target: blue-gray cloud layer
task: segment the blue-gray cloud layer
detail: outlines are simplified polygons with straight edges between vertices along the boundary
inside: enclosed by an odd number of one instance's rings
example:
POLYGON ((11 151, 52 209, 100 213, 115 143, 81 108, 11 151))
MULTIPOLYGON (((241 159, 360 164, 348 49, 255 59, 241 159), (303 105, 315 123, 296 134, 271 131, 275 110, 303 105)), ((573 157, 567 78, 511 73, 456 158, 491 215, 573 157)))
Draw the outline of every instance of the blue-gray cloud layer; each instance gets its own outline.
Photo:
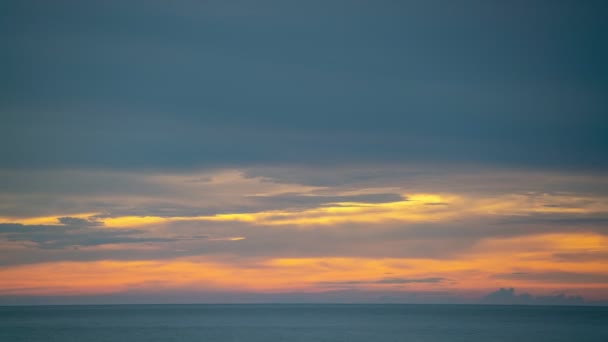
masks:
MULTIPOLYGON (((20 242, 25 244, 32 243, 38 248, 43 249, 60 249, 73 248, 111 244, 145 243, 160 242, 169 242, 176 241, 176 239, 153 237, 145 237, 139 236, 143 231, 135 229, 109 230, 96 228, 97 225, 89 221, 77 218, 65 217, 59 220, 64 225, 58 226, 32 225, 8 224, 0 223, 0 241, 11 241, 20 242)), ((4 258, 0 257, 0 264, 4 264, 4 258)))
POLYGON ((261 1, 173 1, 28 1, 3 3, 0 31, 4 52, 0 58, 2 73, 0 107, 0 167, 95 166, 129 168, 178 168, 200 166, 259 164, 265 162, 389 161, 424 161, 463 162, 523 166, 601 168, 608 166, 608 114, 608 67, 606 4, 601 1, 261 1))

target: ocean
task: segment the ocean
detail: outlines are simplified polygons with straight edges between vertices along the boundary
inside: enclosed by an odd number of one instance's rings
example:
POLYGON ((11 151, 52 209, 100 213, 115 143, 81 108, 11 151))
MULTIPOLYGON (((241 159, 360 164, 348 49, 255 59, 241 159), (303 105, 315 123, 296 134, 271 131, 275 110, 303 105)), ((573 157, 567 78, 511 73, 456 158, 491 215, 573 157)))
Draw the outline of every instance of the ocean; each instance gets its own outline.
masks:
POLYGON ((366 342, 410 341, 416 342, 455 341, 481 342, 502 341, 516 342, 587 341, 608 342, 608 307, 452 305, 373 305, 254 304, 250 305, 104 305, 82 306, 0 306, 0 342, 90 342, 217 341, 277 342, 281 341, 366 342))

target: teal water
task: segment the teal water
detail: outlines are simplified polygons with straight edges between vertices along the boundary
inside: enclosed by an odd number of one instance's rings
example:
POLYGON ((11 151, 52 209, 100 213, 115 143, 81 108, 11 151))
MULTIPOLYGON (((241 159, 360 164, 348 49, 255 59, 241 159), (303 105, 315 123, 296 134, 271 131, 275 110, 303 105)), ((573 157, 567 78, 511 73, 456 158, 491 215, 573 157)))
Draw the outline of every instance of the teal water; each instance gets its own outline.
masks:
POLYGON ((0 307, 0 341, 54 342, 181 341, 262 341, 266 342, 283 341, 343 341, 356 342, 413 341, 417 342, 452 341, 514 341, 518 342, 535 341, 608 341, 608 307, 481 306, 468 305, 279 305, 132 305, 0 307))

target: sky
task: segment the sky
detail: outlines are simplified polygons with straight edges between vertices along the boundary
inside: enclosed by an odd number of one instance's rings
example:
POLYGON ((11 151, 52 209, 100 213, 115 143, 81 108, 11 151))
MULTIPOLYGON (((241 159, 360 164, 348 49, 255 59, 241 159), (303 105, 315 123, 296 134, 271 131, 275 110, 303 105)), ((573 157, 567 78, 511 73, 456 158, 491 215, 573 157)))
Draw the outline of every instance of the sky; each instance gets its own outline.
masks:
POLYGON ((292 302, 535 303, 608 303, 608 21, 605 1, 348 0, 164 1, 23 0, 0 3, 0 121, 0 304, 47 303, 292 302))

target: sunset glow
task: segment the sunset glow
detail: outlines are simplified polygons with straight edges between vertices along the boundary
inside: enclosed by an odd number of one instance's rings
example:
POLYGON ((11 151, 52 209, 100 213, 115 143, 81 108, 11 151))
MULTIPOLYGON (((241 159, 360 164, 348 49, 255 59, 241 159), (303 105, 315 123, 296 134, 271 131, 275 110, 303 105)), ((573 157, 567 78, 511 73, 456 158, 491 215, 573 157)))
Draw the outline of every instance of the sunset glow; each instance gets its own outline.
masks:
POLYGON ((601 1, 296 1, 49 1, 25 0, 2 4, 0 32, 4 46, 0 71, 0 226, 0 304, 323 302, 336 303, 493 304, 608 304, 608 79, 605 18, 601 1))

